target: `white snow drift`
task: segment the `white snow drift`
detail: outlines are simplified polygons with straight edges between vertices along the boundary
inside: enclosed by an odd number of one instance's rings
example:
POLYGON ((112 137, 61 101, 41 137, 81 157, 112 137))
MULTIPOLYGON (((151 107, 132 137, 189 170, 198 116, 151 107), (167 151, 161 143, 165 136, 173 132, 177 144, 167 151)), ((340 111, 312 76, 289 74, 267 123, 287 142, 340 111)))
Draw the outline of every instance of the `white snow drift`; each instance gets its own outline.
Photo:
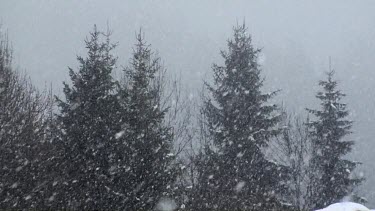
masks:
POLYGON ((349 202, 343 202, 339 203, 336 203, 329 206, 323 209, 315 210, 318 211, 370 211, 370 209, 369 209, 363 205, 357 203, 349 202))

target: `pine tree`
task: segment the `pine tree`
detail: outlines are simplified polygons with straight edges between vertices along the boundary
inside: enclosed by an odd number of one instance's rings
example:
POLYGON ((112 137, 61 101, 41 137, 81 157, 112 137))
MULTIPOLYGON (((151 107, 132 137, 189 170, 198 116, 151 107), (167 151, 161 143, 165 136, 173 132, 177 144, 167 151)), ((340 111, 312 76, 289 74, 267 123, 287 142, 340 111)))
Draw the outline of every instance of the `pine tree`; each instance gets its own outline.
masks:
POLYGON ((56 197, 57 206, 80 209, 102 209, 109 206, 110 201, 105 199, 112 196, 107 188, 109 177, 109 165, 110 147, 114 139, 115 132, 119 130, 117 122, 116 106, 117 104, 117 96, 115 92, 116 84, 111 75, 117 59, 110 53, 116 45, 110 43, 109 37, 110 33, 99 32, 95 26, 93 31, 85 41, 88 52, 87 58, 77 57, 80 64, 78 72, 74 72, 73 69, 69 68, 69 73, 72 83, 72 87, 65 83, 64 84, 65 101, 57 98, 58 105, 60 112, 57 117, 63 150, 59 165, 57 170, 64 176, 53 181, 58 194, 56 197), (103 34, 105 38, 104 42, 101 39, 103 34))
POLYGON ((174 169, 174 156, 172 152, 173 140, 172 132, 170 127, 165 126, 164 121, 165 116, 168 109, 162 107, 161 103, 162 85, 159 84, 158 75, 163 69, 160 63, 160 58, 153 56, 153 53, 144 40, 140 32, 137 37, 137 40, 130 66, 125 70, 126 76, 126 80, 123 84, 120 94, 123 116, 122 122, 123 126, 122 130, 117 134, 118 141, 116 146, 124 152, 123 156, 113 159, 113 176, 112 181, 119 186, 113 191, 124 197, 121 209, 128 210, 152 210, 160 199, 167 196, 176 177, 174 169), (116 164, 119 159, 120 163, 116 164))
POLYGON ((277 193, 282 188, 281 181, 281 176, 284 172, 284 168, 276 163, 268 160, 263 151, 267 146, 270 139, 280 132, 276 127, 281 118, 276 113, 277 106, 268 102, 277 92, 266 94, 262 93, 263 80, 261 76, 261 70, 257 62, 257 57, 260 51, 253 46, 245 24, 234 27, 234 39, 228 41, 228 51, 221 54, 225 61, 223 66, 213 65, 214 77, 214 86, 207 84, 207 88, 212 96, 207 98, 202 111, 207 119, 207 126, 214 145, 209 151, 206 165, 212 167, 205 170, 202 179, 199 183, 204 190, 198 190, 201 206, 206 210, 268 210, 277 209, 278 204, 277 193))
POLYGON ((309 113, 313 114, 317 119, 308 123, 309 131, 312 141, 313 154, 311 160, 311 168, 315 171, 309 190, 310 194, 309 198, 311 208, 322 208, 339 201, 345 196, 351 193, 354 188, 362 181, 357 178, 352 178, 352 174, 358 163, 346 159, 345 157, 352 149, 354 142, 344 138, 351 133, 352 121, 347 119, 349 113, 344 103, 340 102, 345 95, 337 88, 338 83, 333 78, 335 72, 331 70, 327 74, 327 80, 318 82, 323 89, 323 91, 318 92, 316 96, 321 102, 321 110, 307 109, 309 113))

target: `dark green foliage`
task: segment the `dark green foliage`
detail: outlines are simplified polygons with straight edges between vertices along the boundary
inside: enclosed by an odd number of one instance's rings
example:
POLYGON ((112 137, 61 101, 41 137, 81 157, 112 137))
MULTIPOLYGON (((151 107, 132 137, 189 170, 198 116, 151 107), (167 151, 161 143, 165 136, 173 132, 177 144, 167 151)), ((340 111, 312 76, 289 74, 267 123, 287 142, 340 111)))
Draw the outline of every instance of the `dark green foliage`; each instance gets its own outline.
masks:
POLYGON ((311 204, 311 208, 322 208, 339 201, 345 196, 351 193, 356 186, 360 184, 361 179, 353 178, 352 175, 357 163, 346 159, 345 156, 352 150, 353 142, 344 138, 351 133, 352 121, 346 119, 349 113, 346 108, 346 104, 340 102, 345 95, 341 91, 337 89, 337 81, 333 80, 334 71, 328 72, 326 81, 320 81, 319 85, 324 89, 315 96, 321 101, 321 110, 306 109, 317 118, 316 120, 308 123, 312 140, 313 155, 311 161, 311 168, 315 171, 309 188, 311 204))
POLYGON ((120 91, 120 100, 122 108, 122 128, 117 135, 117 142, 118 146, 122 146, 123 156, 117 160, 123 160, 122 164, 116 163, 116 158, 113 164, 113 177, 112 181, 118 185, 116 192, 123 193, 126 198, 121 208, 127 210, 152 210, 161 198, 168 195, 175 179, 176 175, 173 162, 174 158, 172 151, 173 138, 171 128, 165 126, 164 120, 167 110, 161 106, 162 85, 158 77, 163 69, 160 63, 160 58, 154 57, 149 47, 143 39, 141 34, 137 34, 137 41, 129 67, 125 70, 126 74, 125 80, 120 91))
POLYGON ((285 168, 267 159, 263 151, 270 139, 280 132, 276 127, 281 118, 276 113, 277 106, 267 102, 276 94, 274 92, 267 94, 262 93, 263 80, 260 75, 261 71, 257 62, 257 57, 260 50, 254 49, 251 43, 251 38, 247 33, 245 25, 234 27, 234 39, 228 41, 228 52, 221 52, 225 62, 224 66, 213 65, 214 79, 214 86, 206 85, 213 98, 206 99, 202 112, 207 119, 207 125, 210 136, 213 140, 214 146, 206 149, 207 160, 201 170, 198 190, 197 203, 192 203, 200 209, 211 210, 271 210, 276 208, 280 205, 277 199, 277 194, 283 187, 281 183, 285 168))
POLYGON ((114 133, 119 130, 118 124, 115 124, 117 119, 117 97, 115 93, 116 84, 111 76, 116 60, 111 54, 111 50, 116 46, 109 42, 109 34, 104 34, 96 29, 95 27, 89 38, 85 41, 88 52, 87 58, 77 57, 80 64, 77 73, 70 69, 69 73, 72 83, 72 87, 65 83, 64 84, 65 101, 57 99, 60 112, 57 119, 59 126, 61 140, 62 152, 61 162, 58 167, 59 172, 63 175, 60 179, 55 181, 57 189, 63 190, 57 198, 62 197, 62 205, 69 208, 90 209, 109 207, 106 197, 111 197, 111 192, 108 191, 108 181, 110 176, 108 172, 109 166, 110 147, 114 140, 114 133), (105 35, 105 40, 101 41, 102 35, 105 35))

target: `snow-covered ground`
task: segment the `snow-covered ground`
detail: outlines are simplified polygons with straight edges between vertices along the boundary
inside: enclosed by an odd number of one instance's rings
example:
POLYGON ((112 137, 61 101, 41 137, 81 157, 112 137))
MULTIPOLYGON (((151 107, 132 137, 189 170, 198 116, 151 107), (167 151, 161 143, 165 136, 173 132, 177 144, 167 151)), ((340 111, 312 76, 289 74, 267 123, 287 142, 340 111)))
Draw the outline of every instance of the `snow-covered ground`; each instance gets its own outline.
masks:
POLYGON ((315 210, 318 211, 370 211, 370 209, 369 209, 363 205, 357 203, 349 202, 343 202, 339 203, 336 203, 329 206, 323 209, 315 210))

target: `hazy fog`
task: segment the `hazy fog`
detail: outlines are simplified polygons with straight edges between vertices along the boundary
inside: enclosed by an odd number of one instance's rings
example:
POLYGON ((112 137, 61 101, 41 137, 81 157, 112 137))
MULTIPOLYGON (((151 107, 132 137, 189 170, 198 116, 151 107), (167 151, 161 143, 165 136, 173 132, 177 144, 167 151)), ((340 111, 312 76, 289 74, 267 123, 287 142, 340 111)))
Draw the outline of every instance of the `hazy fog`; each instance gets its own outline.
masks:
POLYGON ((119 56, 119 64, 126 65, 134 42, 135 33, 141 26, 148 41, 159 53, 169 71, 181 74, 188 90, 195 92, 196 87, 201 87, 203 78, 210 78, 212 62, 221 62, 219 51, 226 48, 226 40, 231 36, 233 24, 245 20, 253 36, 254 44, 263 49, 262 60, 267 89, 283 89, 277 100, 284 103, 289 109, 304 115, 304 107, 317 108, 318 102, 314 97, 318 87, 316 82, 324 77, 323 73, 328 70, 328 57, 332 56, 332 65, 340 82, 340 86, 347 95, 344 101, 348 103, 348 107, 352 112, 351 118, 355 121, 353 130, 356 143, 353 155, 356 160, 364 162, 362 168, 367 180, 363 186, 363 191, 371 204, 375 207, 375 113, 374 109, 375 99, 375 0, 343 0, 329 1, 325 0, 303 1, 273 1, 261 0, 257 1, 179 0, 160 1, 154 0, 135 1, 113 0, 109 1, 73 0, 56 1, 48 0, 0 0, 0 21, 8 32, 14 48, 15 62, 18 67, 28 73, 37 86, 43 87, 52 83, 54 91, 59 94, 62 80, 68 80, 67 67, 77 67, 76 55, 85 53, 83 40, 95 23, 103 30, 108 26, 114 31, 113 40, 120 43, 116 51, 119 56))

